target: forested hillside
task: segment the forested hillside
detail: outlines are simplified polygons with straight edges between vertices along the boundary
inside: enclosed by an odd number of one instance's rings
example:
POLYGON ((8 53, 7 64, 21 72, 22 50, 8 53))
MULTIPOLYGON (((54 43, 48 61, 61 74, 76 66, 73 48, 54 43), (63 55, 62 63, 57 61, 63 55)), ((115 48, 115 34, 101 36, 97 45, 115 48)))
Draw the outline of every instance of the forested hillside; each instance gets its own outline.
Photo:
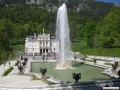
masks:
POLYGON ((119 47, 120 49, 120 8, 118 7, 113 7, 108 15, 105 16, 103 20, 98 23, 96 27, 95 38, 95 42, 97 42, 96 45, 97 47, 101 47, 101 46, 106 48, 110 48, 119 47))
POLYGON ((76 35, 77 37, 75 38, 79 39, 78 38, 82 39, 81 42, 86 43, 87 46, 85 47, 96 47, 109 48, 113 48, 117 47, 117 48, 119 47, 120 49, 120 8, 118 7, 114 7, 110 10, 109 14, 108 14, 101 20, 97 23, 98 22, 96 22, 92 19, 88 19, 85 23, 81 25, 77 25, 76 30, 77 31, 79 32, 75 33, 78 35, 76 35))
MULTIPOLYGON (((68 15, 70 30, 71 42, 74 43, 78 42, 79 44, 79 48, 114 48, 119 48, 120 46, 120 18, 120 8, 116 7, 112 4, 108 4, 99 2, 95 2, 94 0, 65 0, 68 8, 68 15)), ((49 33, 54 34, 55 32, 55 26, 56 20, 57 8, 62 4, 62 0, 53 0, 50 2, 51 0, 43 0, 45 1, 41 3, 43 4, 31 4, 30 2, 26 4, 26 0, 0 0, 0 59, 1 63, 8 58, 9 55, 14 49, 13 45, 19 44, 23 44, 24 46, 24 40, 26 36, 31 35, 35 33, 41 33, 43 28, 44 28, 46 33, 49 33)))

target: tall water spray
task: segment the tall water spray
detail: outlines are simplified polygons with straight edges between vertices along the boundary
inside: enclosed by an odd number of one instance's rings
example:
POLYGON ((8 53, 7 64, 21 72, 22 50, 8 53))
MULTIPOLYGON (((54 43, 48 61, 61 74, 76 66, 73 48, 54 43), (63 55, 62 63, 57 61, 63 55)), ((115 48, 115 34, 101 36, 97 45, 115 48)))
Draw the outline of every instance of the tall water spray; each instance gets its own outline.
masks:
POLYGON ((68 65, 69 60, 68 62, 69 59, 70 61, 70 43, 69 28, 67 14, 67 9, 65 3, 63 3, 63 5, 59 7, 57 14, 56 30, 56 39, 59 43, 59 57, 60 63, 56 66, 59 68, 63 68, 64 69, 68 67, 68 66, 72 66, 70 65, 68 65))

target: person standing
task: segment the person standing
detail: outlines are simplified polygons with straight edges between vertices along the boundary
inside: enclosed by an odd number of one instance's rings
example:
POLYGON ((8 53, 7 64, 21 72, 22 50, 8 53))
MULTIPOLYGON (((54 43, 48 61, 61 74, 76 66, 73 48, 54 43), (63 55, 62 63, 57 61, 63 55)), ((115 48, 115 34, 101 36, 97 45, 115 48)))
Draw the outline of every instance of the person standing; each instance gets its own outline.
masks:
POLYGON ((11 64, 9 60, 9 68, 11 64))

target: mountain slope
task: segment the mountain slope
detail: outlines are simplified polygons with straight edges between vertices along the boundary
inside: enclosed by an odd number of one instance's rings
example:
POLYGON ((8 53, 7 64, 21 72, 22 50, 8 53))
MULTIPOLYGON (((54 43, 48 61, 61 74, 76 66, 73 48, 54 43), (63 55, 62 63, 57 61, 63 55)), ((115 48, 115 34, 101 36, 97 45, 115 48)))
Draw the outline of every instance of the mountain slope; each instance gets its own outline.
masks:
POLYGON ((78 12, 82 15, 86 17, 85 18, 89 17, 91 18, 95 18, 97 20, 101 19, 102 17, 108 13, 113 5, 114 4, 109 4, 101 2, 99 2, 92 0, 0 0, 0 6, 13 6, 18 5, 18 6, 22 5, 26 5, 37 6, 42 8, 46 8, 49 11, 56 12, 59 7, 62 3, 66 3, 67 5, 68 13, 69 11, 72 12, 70 11, 74 12, 78 12))

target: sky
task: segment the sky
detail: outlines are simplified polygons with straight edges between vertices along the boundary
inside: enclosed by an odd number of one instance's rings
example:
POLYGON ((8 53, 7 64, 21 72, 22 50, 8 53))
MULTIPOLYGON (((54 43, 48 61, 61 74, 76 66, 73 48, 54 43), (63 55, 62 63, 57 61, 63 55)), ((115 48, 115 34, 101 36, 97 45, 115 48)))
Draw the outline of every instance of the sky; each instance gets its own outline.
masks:
POLYGON ((113 3, 117 6, 120 6, 120 0, 95 0, 97 1, 101 1, 109 3, 113 3))

